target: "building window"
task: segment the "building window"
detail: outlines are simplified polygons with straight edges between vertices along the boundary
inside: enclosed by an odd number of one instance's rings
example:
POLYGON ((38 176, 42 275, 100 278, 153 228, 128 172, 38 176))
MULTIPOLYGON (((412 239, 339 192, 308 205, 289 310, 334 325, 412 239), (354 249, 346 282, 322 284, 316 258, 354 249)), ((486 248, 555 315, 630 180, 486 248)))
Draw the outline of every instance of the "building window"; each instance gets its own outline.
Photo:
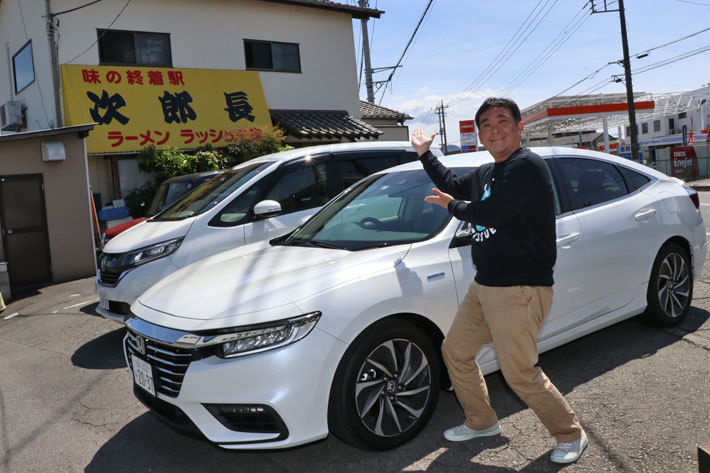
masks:
POLYGON ((299 44, 249 40, 244 40, 246 67, 248 69, 269 70, 283 72, 301 72, 299 44))
POLYGON ((630 126, 627 126, 626 129, 626 134, 625 132, 626 137, 629 137, 631 134, 631 130, 630 126))
POLYGON ((682 112, 678 114, 678 118, 680 119, 683 119, 687 117, 687 113, 686 112, 682 112))
POLYGON ((660 120, 654 120, 653 125, 653 131, 656 132, 660 132, 661 130, 661 124, 660 120))
POLYGON ((644 122, 641 127, 642 129, 642 134, 647 134, 648 132, 648 123, 644 122))
POLYGON ((31 84, 35 79, 33 60, 32 45, 30 40, 13 56, 12 60, 13 64, 13 68, 15 89, 15 93, 19 93, 31 84))
POLYGON ((669 132, 671 133, 675 133, 675 129, 674 120, 673 118, 669 118, 668 121, 669 132))
POLYGON ((152 33, 109 30, 97 30, 99 37, 99 56, 100 64, 115 64, 138 65, 172 67, 172 62, 170 42, 170 35, 166 33, 152 33))

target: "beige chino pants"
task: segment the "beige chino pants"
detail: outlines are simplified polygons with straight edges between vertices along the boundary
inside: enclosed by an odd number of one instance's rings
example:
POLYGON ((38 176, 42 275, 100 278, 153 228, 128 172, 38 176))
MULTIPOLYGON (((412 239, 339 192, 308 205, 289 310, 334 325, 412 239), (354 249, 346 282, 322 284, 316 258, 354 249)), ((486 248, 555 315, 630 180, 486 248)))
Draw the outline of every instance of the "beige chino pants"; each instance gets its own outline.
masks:
POLYGON ((451 328, 442 345, 442 353, 455 391, 466 417, 465 424, 470 428, 478 430, 489 428, 497 422, 497 416, 491 406, 485 380, 476 361, 476 356, 482 345, 493 342, 504 378, 517 395, 534 411, 557 442, 572 442, 581 437, 581 426, 576 415, 564 398, 539 367, 535 366, 538 361, 536 338, 552 303, 553 292, 550 287, 532 286, 490 287, 480 285, 474 282, 469 288, 458 310, 451 328))

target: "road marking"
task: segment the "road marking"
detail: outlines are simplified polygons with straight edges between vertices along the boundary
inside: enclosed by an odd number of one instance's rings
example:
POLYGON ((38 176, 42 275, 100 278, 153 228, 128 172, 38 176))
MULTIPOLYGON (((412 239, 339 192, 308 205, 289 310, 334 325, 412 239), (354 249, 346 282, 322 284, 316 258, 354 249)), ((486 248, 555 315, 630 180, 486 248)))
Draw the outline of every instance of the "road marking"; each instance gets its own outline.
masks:
POLYGON ((11 314, 5 317, 4 316, 4 320, 8 320, 20 314, 17 312, 12 314, 11 314))
POLYGON ((70 294, 69 297, 77 297, 81 295, 78 293, 74 293, 76 294, 70 294))
POLYGON ((710 206, 710 204, 706 203, 700 203, 701 206, 710 206))
POLYGON ((75 304, 64 308, 61 310, 64 310, 80 306, 87 305, 91 303, 96 302, 100 299, 96 298, 94 299, 93 299, 75 304))

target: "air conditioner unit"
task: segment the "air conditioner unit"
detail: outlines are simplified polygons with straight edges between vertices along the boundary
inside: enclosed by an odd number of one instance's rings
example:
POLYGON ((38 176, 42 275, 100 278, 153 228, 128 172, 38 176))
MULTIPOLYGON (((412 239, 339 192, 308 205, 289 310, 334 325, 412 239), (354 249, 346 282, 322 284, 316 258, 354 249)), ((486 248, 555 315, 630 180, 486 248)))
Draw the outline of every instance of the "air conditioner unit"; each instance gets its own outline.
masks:
POLYGON ((0 106, 0 130, 5 131, 19 131, 23 126, 23 120, 22 103, 18 101, 7 101, 0 106))

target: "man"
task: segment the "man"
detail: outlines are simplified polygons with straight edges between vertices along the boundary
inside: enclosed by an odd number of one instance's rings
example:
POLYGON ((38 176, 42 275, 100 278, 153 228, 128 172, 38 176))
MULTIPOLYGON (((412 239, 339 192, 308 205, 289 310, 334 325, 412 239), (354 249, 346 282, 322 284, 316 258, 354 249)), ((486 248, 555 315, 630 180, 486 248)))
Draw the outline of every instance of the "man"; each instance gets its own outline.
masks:
POLYGON ((440 163, 429 150, 435 134, 428 137, 419 129, 413 134, 412 143, 426 171, 437 187, 425 201, 444 207, 454 216, 475 226, 477 235, 472 244, 472 256, 476 271, 475 279, 461 303, 452 325, 442 345, 442 353, 455 391, 465 413, 465 423, 445 431, 444 437, 452 442, 500 434, 498 419, 490 404, 486 384, 475 358, 482 345, 493 342, 502 372, 508 384, 537 415, 558 443, 551 456, 553 463, 572 463, 580 457, 588 441, 576 415, 560 393, 536 364, 538 360, 536 338, 552 302, 553 268, 556 258, 554 197, 550 172, 542 159, 521 145, 521 134, 524 127, 518 107, 513 101, 502 98, 488 98, 474 116, 481 142, 494 158, 494 163, 483 165, 470 174, 459 177, 440 163))

